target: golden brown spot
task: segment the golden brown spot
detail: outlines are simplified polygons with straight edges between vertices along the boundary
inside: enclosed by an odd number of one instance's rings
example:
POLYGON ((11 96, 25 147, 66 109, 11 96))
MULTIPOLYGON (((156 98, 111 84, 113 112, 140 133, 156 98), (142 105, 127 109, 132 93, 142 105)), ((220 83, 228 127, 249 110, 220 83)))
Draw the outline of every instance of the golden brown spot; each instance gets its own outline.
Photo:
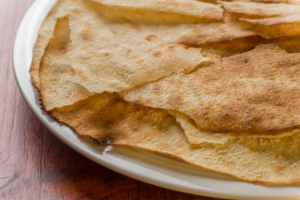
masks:
POLYGON ((187 48, 187 47, 183 45, 179 44, 169 44, 165 46, 165 51, 167 51, 174 52, 176 48, 180 47, 188 49, 187 48))
POLYGON ((130 55, 130 54, 133 50, 129 47, 124 45, 125 46, 121 46, 121 50, 126 53, 124 54, 128 56, 130 55))
POLYGON ((160 58, 161 57, 163 53, 160 51, 156 51, 153 53, 153 57, 158 58, 160 58))
POLYGON ((273 170, 276 175, 278 176, 282 175, 285 169, 285 166, 281 166, 280 165, 276 166, 273 166, 272 170, 273 170))
POLYGON ((63 41, 59 44, 58 49, 60 52, 65 52, 67 49, 68 51, 69 43, 68 41, 63 41))
POLYGON ((128 55, 133 51, 131 49, 127 49, 126 51, 126 55, 128 55))
POLYGON ((87 28, 83 30, 80 32, 80 37, 86 40, 87 39, 91 38, 93 35, 92 31, 89 29, 87 28))
POLYGON ((155 92, 155 90, 159 91, 161 87, 161 84, 160 83, 156 83, 153 85, 153 89, 155 92))
POLYGON ((138 59, 137 64, 143 63, 145 61, 143 60, 139 60, 138 59))
POLYGON ((86 26, 80 33, 80 37, 86 40, 93 37, 93 33, 91 29, 91 25, 88 23, 87 22, 85 26, 86 26))
POLYGON ((81 80, 82 82, 88 80, 88 78, 85 74, 84 70, 83 70, 79 68, 74 68, 75 72, 76 70, 76 75, 80 78, 80 82, 81 80))
POLYGON ((172 51, 176 48, 176 45, 169 45, 167 48, 167 50, 172 51))
POLYGON ((146 39, 148 41, 152 41, 156 39, 157 37, 158 39, 158 36, 151 34, 147 36, 146 39))
POLYGON ((171 105, 173 108, 177 108, 182 105, 183 101, 183 97, 178 94, 170 94, 167 99, 167 104, 171 105))
POLYGON ((107 56, 111 55, 111 52, 110 51, 106 51, 103 53, 106 57, 107 56))

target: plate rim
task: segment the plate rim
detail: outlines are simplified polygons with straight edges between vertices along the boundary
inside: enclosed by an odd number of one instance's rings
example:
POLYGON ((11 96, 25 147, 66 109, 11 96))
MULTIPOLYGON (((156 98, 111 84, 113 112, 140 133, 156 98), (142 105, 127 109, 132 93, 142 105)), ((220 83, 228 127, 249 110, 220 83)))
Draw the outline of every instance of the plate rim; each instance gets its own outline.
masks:
MULTIPOLYGON (((60 124, 57 122, 51 122, 50 118, 52 119, 48 113, 41 111, 38 105, 32 101, 32 94, 28 93, 25 87, 29 83, 33 92, 35 101, 39 101, 36 96, 37 90, 33 86, 31 81, 27 82, 19 73, 22 66, 18 60, 20 57, 20 48, 26 46, 30 41, 25 42, 20 38, 28 36, 34 44, 37 35, 37 31, 41 23, 46 16, 48 12, 41 11, 34 14, 34 11, 38 11, 39 8, 47 8, 50 12, 50 6, 54 4, 57 0, 35 0, 24 16, 18 28, 15 38, 13 48, 13 68, 16 81, 19 89, 23 97, 30 108, 48 130, 64 143, 77 152, 91 160, 105 167, 124 175, 146 183, 173 190, 186 193, 210 197, 230 199, 264 199, 294 199, 300 196, 300 187, 296 187, 299 191, 296 197, 287 195, 277 196, 272 195, 268 196, 264 195, 242 195, 232 194, 232 192, 218 191, 213 189, 194 187, 176 183, 177 184, 171 182, 142 174, 138 172, 121 167, 115 164, 103 157, 95 156, 93 152, 87 150, 80 147, 76 141, 72 141, 66 137, 53 126, 53 123, 60 124), (35 20, 34 31, 32 26, 30 31, 35 33, 35 35, 27 35, 23 33, 28 31, 28 22, 32 21, 32 16, 38 16, 39 14, 41 18, 35 20)), ((27 71, 27 78, 29 73, 29 69, 31 62, 31 55, 29 61, 24 59, 27 71)), ((262 184, 257 187, 267 187, 262 184)), ((32 54, 32 49, 28 49, 31 53, 32 54)), ((247 183, 251 185, 256 185, 252 183, 247 183)), ((32 42, 29 46, 33 47, 32 42)), ((288 189, 290 186, 287 186, 288 189)))

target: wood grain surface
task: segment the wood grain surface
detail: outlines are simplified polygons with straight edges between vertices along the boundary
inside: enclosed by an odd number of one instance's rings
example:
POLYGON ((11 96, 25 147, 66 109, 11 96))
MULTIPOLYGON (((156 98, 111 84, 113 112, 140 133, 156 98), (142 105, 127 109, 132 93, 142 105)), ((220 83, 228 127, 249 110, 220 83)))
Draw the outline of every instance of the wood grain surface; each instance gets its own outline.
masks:
POLYGON ((52 135, 42 124, 29 108, 23 98, 18 89, 13 72, 12 53, 14 38, 18 27, 22 18, 34 0, 0 0, 0 199, 28 199, 32 200, 39 199, 187 199, 210 200, 215 198, 203 197, 172 191, 147 184, 130 178, 105 168, 87 159, 68 147, 52 135))

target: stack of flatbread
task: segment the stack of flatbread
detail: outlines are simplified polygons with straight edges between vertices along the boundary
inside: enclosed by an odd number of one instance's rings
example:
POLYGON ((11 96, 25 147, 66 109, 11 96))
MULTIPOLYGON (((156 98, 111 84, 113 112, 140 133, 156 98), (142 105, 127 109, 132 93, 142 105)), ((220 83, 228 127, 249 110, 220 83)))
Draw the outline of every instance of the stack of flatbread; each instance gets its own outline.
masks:
POLYGON ((59 0, 42 24, 33 52, 33 59, 30 71, 34 85, 40 92, 44 109, 59 121, 69 126, 79 135, 91 138, 103 145, 118 145, 135 147, 171 156, 196 166, 236 177, 245 181, 265 183, 290 184, 300 182, 300 12, 300 0, 255 0, 249 1, 175 0, 59 0))

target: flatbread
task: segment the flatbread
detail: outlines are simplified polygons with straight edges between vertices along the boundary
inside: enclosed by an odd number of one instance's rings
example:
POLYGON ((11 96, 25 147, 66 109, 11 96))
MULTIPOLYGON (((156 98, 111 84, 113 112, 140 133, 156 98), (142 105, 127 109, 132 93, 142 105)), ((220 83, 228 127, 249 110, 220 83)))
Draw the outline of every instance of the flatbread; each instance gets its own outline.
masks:
MULTIPOLYGON (((187 139, 192 146, 196 147, 204 143, 215 144, 224 144, 226 143, 231 139, 235 137, 231 135, 226 133, 227 134, 221 133, 212 133, 208 132, 200 131, 195 123, 191 118, 184 114, 177 111, 169 111, 170 114, 175 117, 177 121, 181 126, 187 138, 187 139)), ((241 138, 241 135, 237 135, 240 136, 241 138)))
POLYGON ((274 3, 266 4, 251 2, 245 2, 236 1, 232 2, 224 2, 224 7, 227 12, 232 13, 239 15, 241 21, 245 23, 245 28, 256 32, 264 37, 269 39, 274 38, 289 36, 295 36, 300 34, 300 6, 296 5, 292 5, 280 3, 274 3))
POLYGON ((152 25, 156 25, 185 24, 204 23, 214 21, 214 20, 205 19, 194 16, 188 15, 179 14, 179 13, 160 12, 153 10, 129 9, 120 9, 113 7, 109 7, 94 1, 90 0, 86 0, 85 3, 98 12, 99 16, 100 16, 110 22, 121 23, 143 24, 152 25))
POLYGON ((109 6, 121 9, 140 10, 149 10, 159 12, 176 13, 184 15, 192 16, 197 17, 204 19, 219 21, 223 19, 223 9, 218 6, 214 4, 207 3, 191 0, 171 0, 173 1, 165 0, 150 0, 152 1, 144 0, 124 0, 120 1, 116 0, 93 0, 100 3, 106 6, 109 6))
POLYGON ((201 68, 191 74, 185 75, 175 75, 130 91, 124 93, 123 96, 126 101, 151 107, 180 111, 193 119, 201 131, 217 133, 262 133, 273 131, 288 129, 298 129, 300 124, 299 107, 300 96, 298 76, 299 76, 300 57, 299 53, 290 54, 273 44, 258 45, 254 50, 238 55, 222 58, 214 55, 214 63, 210 66, 201 68))
POLYGON ((281 48, 286 50, 287 52, 292 53, 300 53, 300 38, 299 36, 296 36, 292 37, 284 37, 280 39, 273 39, 272 41, 276 42, 277 45, 281 48))
MULTIPOLYGON (((194 18, 199 18, 191 7, 189 15, 183 6, 168 4, 162 8, 165 13, 152 7, 148 11, 148 2, 135 9, 116 9, 113 0, 102 0, 112 6, 108 7, 89 0, 63 0, 56 9, 53 21, 47 18, 45 22, 51 25, 47 30, 42 27, 34 52, 34 59, 31 72, 35 83, 39 82, 44 107, 53 117, 74 129, 79 135, 89 137, 104 145, 110 144, 135 147, 172 156, 196 166, 237 177, 251 182, 289 184, 300 182, 299 149, 300 138, 299 123, 299 75, 300 53, 289 54, 273 44, 260 45, 250 52, 241 53, 254 48, 257 44, 274 42, 283 48, 289 48, 290 52, 299 52, 299 38, 281 38, 274 40, 267 40, 258 36, 259 31, 248 30, 233 17, 228 20, 225 13, 225 23, 187 24, 199 22, 194 18), (228 52, 227 58, 215 55, 203 56, 200 51, 200 46, 207 52, 218 52, 222 56, 229 45, 240 45, 237 50, 228 52), (122 92, 118 95, 106 92, 122 92), (37 58, 44 54, 40 63, 37 58), (129 103, 122 100, 119 95, 125 98, 129 103)), ((254 18, 275 17, 290 19, 270 5, 261 7, 268 13, 255 14, 254 18)), ((118 3, 135 6, 126 0, 118 3)), ((234 11, 233 15, 248 16, 234 11)), ((155 3, 163 3, 168 1, 158 0, 155 3)), ((286 5, 278 4, 280 10, 286 5)), ((257 8, 250 12, 258 12, 257 8)), ((177 4, 184 1, 176 0, 177 4)))
POLYGON ((51 37, 55 27, 56 22, 55 17, 56 11, 59 5, 60 1, 61 0, 58 0, 48 15, 43 22, 40 29, 39 30, 37 39, 35 44, 33 48, 33 56, 32 63, 30 68, 30 72, 32 79, 33 84, 38 90, 39 88, 39 68, 42 57, 44 53, 44 51, 51 37))
POLYGON ((68 17, 70 21, 71 35, 72 44, 69 49, 67 55, 71 62, 73 68, 76 72, 76 76, 71 80, 81 85, 91 92, 101 93, 105 91, 110 92, 118 92, 132 88, 145 83, 152 82, 175 73, 182 72, 188 73, 193 70, 201 64, 210 60, 202 56, 199 48, 186 48, 186 46, 178 44, 165 44, 150 42, 146 40, 140 41, 133 35, 129 41, 127 37, 117 37, 99 16, 97 11, 88 5, 83 0, 75 1, 66 0, 60 7, 59 12, 68 17), (73 13, 67 13, 70 9, 73 13))
POLYGON ((245 19, 241 18, 240 20, 245 21, 252 24, 256 25, 271 26, 277 25, 292 24, 294 23, 294 26, 296 23, 300 23, 300 13, 296 13, 298 14, 293 14, 282 17, 262 18, 264 19, 245 19))
MULTIPOLYGON (((147 42, 153 42, 164 45, 175 41, 179 43, 185 43, 187 42, 199 44, 212 41, 227 40, 237 37, 241 37, 256 34, 255 32, 245 30, 239 27, 235 27, 234 21, 230 20, 226 20, 229 24, 216 23, 188 25, 173 25, 169 26, 155 25, 134 25, 129 23, 121 24, 113 22, 108 23, 107 31, 112 31, 116 37, 123 37, 130 41, 130 36, 135 35, 136 40, 143 40, 147 42), (211 33, 214 31, 223 31, 223 35, 217 37, 211 33), (211 30, 206 33, 204 30, 211 30), (173 31, 176 34, 172 34, 173 31)), ((44 71, 40 75, 44 77, 43 82, 44 86, 43 91, 44 106, 46 110, 51 110, 58 107, 69 105, 71 105, 78 100, 85 98, 90 95, 80 84, 75 84, 74 77, 76 76, 82 78, 83 73, 79 70, 73 70, 71 61, 66 56, 69 50, 73 48, 73 44, 68 45, 71 42, 67 34, 63 35, 62 33, 69 33, 71 31, 69 30, 57 30, 58 33, 53 40, 56 41, 54 45, 47 50, 43 64, 44 71), (70 47, 62 51, 58 48, 65 45, 70 47), (56 77, 56 79, 52 79, 52 77, 56 77), (60 87, 60 85, 64 85, 64 87, 60 87), (60 65, 65 67, 61 68, 60 65), (60 89, 55 89, 57 87, 60 89)), ((57 17, 67 16, 68 19, 75 18, 69 12, 61 9, 61 7, 66 6, 66 1, 60 5, 56 18, 57 17)), ((82 12, 83 7, 75 7, 71 9, 72 3, 69 8, 75 13, 82 12)), ((56 27, 66 28, 70 25, 65 24, 66 27, 60 26, 56 27)), ((104 19, 99 21, 104 24, 104 19)), ((190 59, 187 56, 185 60, 190 59)), ((66 19, 63 20, 67 23, 66 19)), ((83 5, 88 6, 88 4, 83 5)))
POLYGON ((288 184, 300 182, 300 178, 299 174, 300 168, 300 151, 299 147, 300 141, 300 134, 298 133, 288 137, 276 139, 266 139, 250 138, 235 139, 231 140, 224 145, 202 145, 201 147, 195 148, 190 145, 181 128, 176 122, 175 118, 169 115, 167 111, 156 109, 147 108, 137 105, 126 103, 113 94, 102 93, 92 96, 73 105, 53 110, 51 113, 57 120, 66 124, 73 128, 79 135, 89 137, 99 141, 100 144, 110 144, 134 147, 171 156, 179 159, 193 165, 221 173, 227 174, 249 182, 267 183, 288 184))
POLYGON ((40 91, 42 98, 44 108, 48 111, 58 107, 62 107, 67 105, 71 105, 80 100, 86 98, 92 94, 87 90, 83 87, 78 84, 74 83, 70 81, 76 74, 71 65, 70 61, 67 57, 67 53, 70 42, 70 33, 69 22, 68 18, 62 18, 57 20, 54 32, 54 36, 50 40, 48 45, 45 50, 45 53, 42 59, 40 68, 39 72, 40 86, 40 91))
POLYGON ((141 41, 146 40, 152 42, 165 44, 174 43, 182 44, 189 47, 198 47, 202 49, 201 52, 218 54, 226 56, 244 52, 252 49, 257 45, 265 41, 261 37, 257 36, 260 34, 250 30, 247 30, 243 23, 239 23, 238 19, 227 13, 225 13, 225 23, 201 23, 197 24, 163 25, 154 25, 136 24, 120 22, 119 23, 113 22, 106 22, 109 28, 119 37, 126 37, 129 41, 133 35, 141 41))
POLYGON ((251 25, 249 28, 250 29, 258 33, 259 33, 266 38, 272 38, 288 36, 295 36, 300 35, 300 12, 296 14, 286 15, 288 16, 275 17, 260 19, 246 19, 242 18, 239 20, 246 22, 251 25))
POLYGON ((125 37, 128 39, 134 35, 135 39, 141 41, 146 40, 150 42, 165 44, 175 43, 176 44, 182 44, 188 46, 201 47, 201 45, 209 43, 220 42, 226 41, 229 42, 233 40, 238 38, 242 38, 254 36, 258 36, 259 34, 251 30, 247 30, 243 25, 231 19, 227 19, 226 23, 207 23, 191 24, 169 25, 147 25, 139 24, 139 25, 128 23, 106 23, 113 33, 119 37, 125 37))
POLYGON ((300 1, 298 0, 251 0, 255 2, 271 3, 280 3, 291 4, 295 4, 300 5, 300 1))
POLYGON ((269 17, 284 16, 289 15, 300 12, 300 6, 280 3, 275 3, 265 4, 253 2, 236 1, 230 2, 219 1, 219 3, 222 3, 224 8, 227 12, 236 14, 244 16, 246 18, 264 18, 269 17))
POLYGON ((226 57, 235 55, 243 53, 254 49, 257 45, 264 44, 268 44, 273 43, 277 45, 281 48, 285 50, 289 53, 300 53, 300 38, 299 36, 287 37, 283 37, 268 39, 264 38, 260 36, 252 36, 248 37, 238 38, 232 40, 226 41, 207 43, 199 45, 200 48, 201 46, 201 51, 202 53, 219 55, 223 57, 226 57))
POLYGON ((224 145, 229 141, 233 139, 242 138, 276 138, 280 138, 289 136, 299 132, 299 129, 291 130, 274 131, 272 132, 256 134, 238 133, 216 133, 200 131, 196 124, 195 123, 191 118, 184 114, 177 111, 168 111, 171 115, 175 117, 177 121, 181 126, 190 144, 194 147, 198 147, 205 143, 211 144, 215 144, 224 145))
POLYGON ((236 39, 226 41, 226 40, 219 42, 215 42, 207 43, 199 45, 200 48, 201 46, 201 51, 202 53, 218 55, 225 57, 231 56, 243 53, 254 49, 257 45, 267 43, 272 43, 269 40, 260 36, 249 36, 251 37, 234 38, 236 39))
MULTIPOLYGON (((69 22, 67 18, 58 19, 54 33, 54 37, 50 41, 43 59, 42 62, 40 75, 42 85, 41 92, 45 109, 49 110, 72 104, 91 95, 93 95, 81 86, 70 81, 73 76, 75 76, 75 72, 72 68, 69 60, 66 55, 69 43, 70 42, 69 37, 70 32, 69 27, 69 22)), ((240 137, 240 134, 236 134, 208 133, 200 131, 196 126, 188 122, 191 121, 182 115, 170 113, 177 117, 177 118, 184 130, 190 143, 193 145, 197 145, 205 143, 225 144, 230 139, 234 137, 240 137)))
MULTIPOLYGON (((123 34, 125 29, 128 35, 135 34, 147 40, 163 41, 163 43, 176 43, 188 45, 199 45, 207 43, 223 41, 229 41, 233 39, 247 37, 258 34, 253 31, 244 29, 240 24, 228 19, 228 17, 224 18, 226 23, 211 23, 189 24, 173 24, 176 20, 181 23, 186 21, 185 19, 177 18, 173 16, 171 17, 161 13, 147 17, 146 21, 141 20, 141 18, 145 17, 145 13, 139 16, 139 12, 135 12, 131 11, 129 16, 127 12, 116 11, 115 9, 102 6, 97 3, 92 3, 88 0, 86 5, 96 7, 98 14, 100 14, 103 19, 108 20, 106 23, 115 34, 123 34), (165 25, 158 25, 148 20, 153 19, 157 22, 163 18, 166 18, 163 22, 159 22, 165 25), (130 20, 137 23, 145 23, 149 25, 142 24, 138 26, 127 21, 130 20), (135 16, 139 21, 129 18, 135 16), (216 32, 220 33, 218 35, 214 34, 216 32)), ((36 88, 39 88, 39 65, 45 49, 51 37, 53 37, 53 33, 57 18, 61 18, 64 17, 61 10, 58 15, 56 11, 60 4, 59 0, 49 14, 43 23, 39 31, 39 35, 33 50, 33 59, 30 71, 33 83, 36 88)), ((67 10, 64 14, 69 17, 73 17, 67 10)), ((72 12, 79 12, 80 8, 74 8, 72 12)), ((185 22, 194 22, 188 20, 185 22)))

